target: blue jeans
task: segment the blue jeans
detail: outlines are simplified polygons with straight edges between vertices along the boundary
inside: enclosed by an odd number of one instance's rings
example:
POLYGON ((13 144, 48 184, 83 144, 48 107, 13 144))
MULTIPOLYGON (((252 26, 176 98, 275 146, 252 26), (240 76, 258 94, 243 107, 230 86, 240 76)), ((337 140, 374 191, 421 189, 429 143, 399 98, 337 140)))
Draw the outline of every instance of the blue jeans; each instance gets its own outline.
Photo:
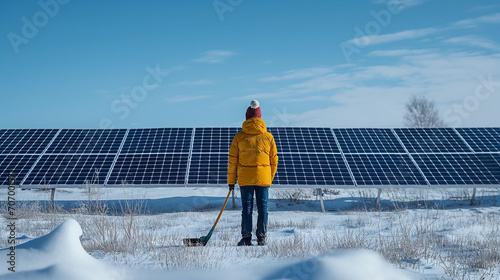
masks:
POLYGON ((255 194, 258 213, 256 235, 258 239, 263 239, 266 237, 268 217, 268 187, 254 186, 240 186, 241 193, 242 209, 242 228, 241 232, 243 238, 252 238, 252 220, 253 204, 254 192, 255 194))

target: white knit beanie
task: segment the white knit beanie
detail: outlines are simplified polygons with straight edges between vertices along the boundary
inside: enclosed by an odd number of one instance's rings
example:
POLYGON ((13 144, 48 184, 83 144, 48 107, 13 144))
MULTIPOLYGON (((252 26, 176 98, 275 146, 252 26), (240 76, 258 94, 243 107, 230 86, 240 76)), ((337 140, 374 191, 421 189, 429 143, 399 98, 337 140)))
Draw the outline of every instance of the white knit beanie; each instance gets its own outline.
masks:
POLYGON ((253 109, 255 109, 259 107, 260 105, 258 101, 256 100, 252 100, 250 104, 250 107, 253 109))

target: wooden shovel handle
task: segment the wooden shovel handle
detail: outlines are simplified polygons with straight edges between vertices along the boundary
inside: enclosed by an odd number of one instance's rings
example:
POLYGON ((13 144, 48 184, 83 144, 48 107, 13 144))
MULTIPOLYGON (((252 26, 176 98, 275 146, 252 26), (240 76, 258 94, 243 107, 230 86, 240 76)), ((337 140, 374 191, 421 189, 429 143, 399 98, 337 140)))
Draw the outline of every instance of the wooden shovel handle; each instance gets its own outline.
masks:
POLYGON ((216 220, 213 226, 213 228, 215 228, 225 208, 230 196, 232 190, 229 190, 229 191, 226 198, 225 202, 216 220))

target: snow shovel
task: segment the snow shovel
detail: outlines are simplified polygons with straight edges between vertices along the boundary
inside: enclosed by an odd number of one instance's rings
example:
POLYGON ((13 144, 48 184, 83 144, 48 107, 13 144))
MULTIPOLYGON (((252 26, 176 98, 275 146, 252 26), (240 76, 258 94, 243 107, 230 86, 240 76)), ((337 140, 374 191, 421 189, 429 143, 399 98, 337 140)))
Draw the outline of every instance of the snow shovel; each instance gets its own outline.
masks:
POLYGON ((205 246, 209 240, 212 235, 213 232, 225 208, 229 198, 232 190, 229 190, 229 191, 223 206, 213 226, 209 232, 207 236, 203 236, 199 238, 188 238, 183 240, 184 245, 189 246, 205 246))

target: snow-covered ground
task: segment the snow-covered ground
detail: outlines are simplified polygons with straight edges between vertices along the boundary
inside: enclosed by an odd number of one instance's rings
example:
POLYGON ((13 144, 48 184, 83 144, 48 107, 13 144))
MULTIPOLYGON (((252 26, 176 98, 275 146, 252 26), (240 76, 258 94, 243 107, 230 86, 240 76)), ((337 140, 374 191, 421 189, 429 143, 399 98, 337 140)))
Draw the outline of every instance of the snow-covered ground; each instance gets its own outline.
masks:
POLYGON ((125 189, 92 189, 61 189, 56 192, 56 212, 46 212, 50 192, 33 190, 17 191, 16 198, 18 205, 15 235, 17 239, 15 273, 9 271, 9 222, 6 207, 7 193, 0 194, 2 209, 0 240, 1 256, 0 279, 257 279, 264 280, 285 279, 500 279, 500 191, 496 189, 478 189, 476 206, 469 206, 470 190, 387 190, 382 193, 381 211, 374 211, 376 190, 340 190, 338 194, 326 194, 326 213, 322 213, 319 201, 310 190, 271 190, 268 246, 237 247, 241 222, 238 196, 235 210, 229 203, 209 243, 204 247, 184 247, 181 239, 199 237, 207 234, 215 219, 227 193, 227 189, 185 188, 170 189, 125 189))

